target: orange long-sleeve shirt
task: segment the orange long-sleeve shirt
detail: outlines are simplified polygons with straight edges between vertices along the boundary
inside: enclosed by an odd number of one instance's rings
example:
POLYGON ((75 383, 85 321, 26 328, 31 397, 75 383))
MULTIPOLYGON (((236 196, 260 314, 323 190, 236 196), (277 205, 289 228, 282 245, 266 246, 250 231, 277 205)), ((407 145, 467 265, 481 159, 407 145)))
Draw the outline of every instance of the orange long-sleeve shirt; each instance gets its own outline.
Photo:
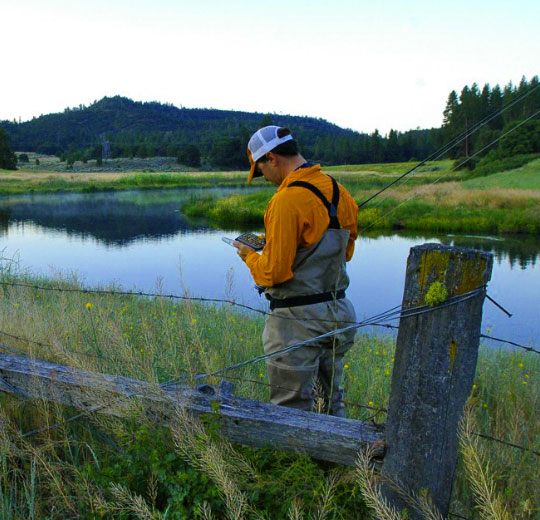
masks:
MULTIPOLYGON (((293 278, 292 268, 298 247, 308 248, 317 243, 328 228, 329 222, 328 211, 319 198, 306 188, 296 186, 288 187, 292 182, 301 180, 312 184, 320 190, 330 203, 332 199, 332 183, 330 178, 321 172, 320 164, 293 171, 287 175, 268 204, 264 216, 266 244, 261 254, 249 252, 245 260, 257 285, 270 287, 293 278)), ((337 214, 341 227, 351 231, 346 249, 346 261, 351 260, 354 250, 354 243, 358 235, 357 228, 357 204, 349 193, 343 186, 339 185, 340 195, 337 214)))

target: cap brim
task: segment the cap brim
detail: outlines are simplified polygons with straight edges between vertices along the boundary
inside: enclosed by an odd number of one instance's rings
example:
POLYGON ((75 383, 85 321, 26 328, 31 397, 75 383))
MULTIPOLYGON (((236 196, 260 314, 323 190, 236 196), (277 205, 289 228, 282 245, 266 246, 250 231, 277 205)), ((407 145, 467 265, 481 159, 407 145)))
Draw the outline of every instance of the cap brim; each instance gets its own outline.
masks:
POLYGON ((250 170, 248 176, 247 183, 251 182, 253 178, 259 177, 263 176, 262 175, 256 166, 256 161, 253 161, 251 152, 248 147, 247 155, 251 166, 250 165, 250 170))
POLYGON ((249 184, 252 180, 253 179, 258 177, 262 177, 262 175, 258 169, 256 167, 256 163, 253 163, 251 166, 248 177, 247 181, 249 184))

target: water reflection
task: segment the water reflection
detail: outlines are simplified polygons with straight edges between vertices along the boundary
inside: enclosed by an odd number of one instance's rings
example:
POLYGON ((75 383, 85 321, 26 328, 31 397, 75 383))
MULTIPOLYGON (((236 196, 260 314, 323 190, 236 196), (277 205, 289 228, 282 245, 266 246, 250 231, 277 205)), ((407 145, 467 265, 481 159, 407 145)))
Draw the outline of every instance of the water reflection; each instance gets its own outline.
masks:
POLYGON ((500 264, 503 260, 507 260, 513 268, 518 266, 522 269, 536 265, 540 257, 540 241, 538 237, 522 236, 510 236, 502 238, 478 237, 473 237, 466 236, 462 237, 448 237, 448 243, 445 239, 441 239, 443 243, 447 243, 458 246, 471 248, 493 253, 496 259, 500 264))
POLYGON ((4 208, 0 206, 0 237, 7 235, 10 219, 11 221, 11 212, 10 208, 4 208))
POLYGON ((209 193, 198 190, 189 190, 171 192, 163 190, 158 192, 144 192, 46 195, 9 198, 0 200, 0 233, 6 234, 10 224, 31 223, 46 229, 63 232, 69 237, 92 238, 108 246, 125 246, 137 240, 143 239, 150 240, 171 237, 188 231, 197 232, 208 230, 208 226, 191 222, 179 211, 180 205, 188 199, 209 193))
POLYGON ((496 262, 501 263, 507 261, 512 268, 518 267, 522 269, 536 265, 540 260, 540 237, 524 235, 504 235, 496 237, 488 236, 461 235, 447 234, 432 234, 425 232, 421 233, 412 231, 401 231, 397 233, 394 231, 384 231, 382 232, 369 234, 370 238, 399 236, 420 242, 428 240, 426 237, 432 237, 437 240, 446 245, 482 250, 493 254, 496 262))

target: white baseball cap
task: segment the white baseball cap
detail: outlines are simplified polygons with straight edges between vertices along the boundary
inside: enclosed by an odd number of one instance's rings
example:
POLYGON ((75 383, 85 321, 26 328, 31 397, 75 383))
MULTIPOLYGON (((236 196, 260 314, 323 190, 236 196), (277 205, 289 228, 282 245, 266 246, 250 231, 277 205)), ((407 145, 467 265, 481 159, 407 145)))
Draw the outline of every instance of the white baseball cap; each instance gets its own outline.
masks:
POLYGON ((249 183, 255 177, 261 176, 260 172, 256 170, 256 162, 267 153, 283 143, 293 139, 292 135, 289 134, 282 137, 278 137, 278 130, 282 127, 276 126, 267 126, 258 130, 253 134, 248 143, 247 153, 250 164, 250 170, 247 182, 249 183))

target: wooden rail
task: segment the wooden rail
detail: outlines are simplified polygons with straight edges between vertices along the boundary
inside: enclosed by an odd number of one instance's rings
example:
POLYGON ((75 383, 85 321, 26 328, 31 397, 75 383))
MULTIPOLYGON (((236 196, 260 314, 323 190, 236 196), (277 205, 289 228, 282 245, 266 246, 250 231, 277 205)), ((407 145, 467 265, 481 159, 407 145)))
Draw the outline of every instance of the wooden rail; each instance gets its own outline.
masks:
POLYGON ((223 436, 232 442, 258 447, 268 446, 279 449, 308 454, 316 458, 346 465, 354 465, 357 453, 368 444, 378 443, 378 453, 382 455, 383 434, 372 425, 364 422, 297 410, 238 397, 232 393, 232 384, 226 383, 218 387, 204 385, 194 388, 184 385, 163 389, 156 385, 124 377, 96 373, 12 355, 0 354, 0 389, 27 397, 47 400, 89 411, 123 417, 133 416, 133 411, 141 408, 157 422, 167 426, 174 417, 176 406, 182 406, 196 416, 204 414, 214 414, 220 423, 223 436))

